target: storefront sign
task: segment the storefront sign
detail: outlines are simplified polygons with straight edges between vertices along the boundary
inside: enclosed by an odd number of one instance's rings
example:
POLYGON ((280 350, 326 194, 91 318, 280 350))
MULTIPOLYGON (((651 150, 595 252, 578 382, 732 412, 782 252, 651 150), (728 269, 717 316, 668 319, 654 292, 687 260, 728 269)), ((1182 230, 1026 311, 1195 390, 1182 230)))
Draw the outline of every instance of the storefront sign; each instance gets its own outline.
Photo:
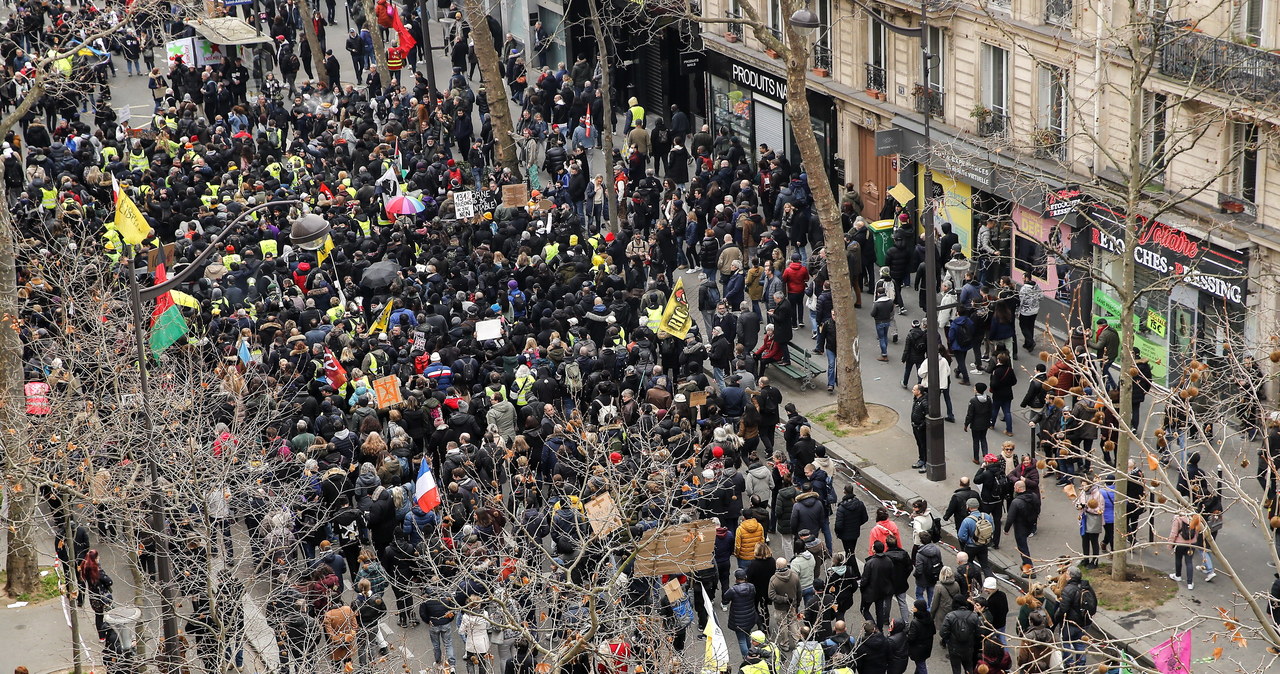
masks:
POLYGON ((963 155, 956 155, 940 152, 934 154, 931 163, 933 168, 955 177, 973 187, 986 191, 993 191, 993 183, 994 165, 990 162, 975 156, 963 155))
POLYGON ((1067 186, 1061 189, 1049 191, 1045 194, 1044 217, 1059 218, 1067 216, 1074 212, 1082 203, 1084 194, 1077 186, 1067 186))
MULTIPOLYGON (((1144 217, 1138 217, 1140 232, 1132 256, 1138 264, 1162 275, 1183 276, 1186 283, 1204 292, 1224 299, 1234 304, 1243 306, 1247 290, 1248 261, 1247 254, 1211 244, 1164 223, 1151 221, 1144 217)), ((1089 208, 1093 245, 1115 254, 1124 254, 1126 248, 1123 231, 1124 215, 1101 204, 1089 208)))
POLYGON ((1167 338, 1167 321, 1163 315, 1152 309, 1148 309, 1146 319, 1146 324, 1149 330, 1154 334, 1162 338, 1167 338))
POLYGON ((781 101, 786 100, 787 92, 787 85, 785 80, 738 63, 732 63, 730 68, 732 81, 777 100, 781 101))
POLYGON ((875 131, 875 136, 876 156, 886 156, 898 154, 901 150, 903 139, 903 130, 899 129, 889 129, 875 131))

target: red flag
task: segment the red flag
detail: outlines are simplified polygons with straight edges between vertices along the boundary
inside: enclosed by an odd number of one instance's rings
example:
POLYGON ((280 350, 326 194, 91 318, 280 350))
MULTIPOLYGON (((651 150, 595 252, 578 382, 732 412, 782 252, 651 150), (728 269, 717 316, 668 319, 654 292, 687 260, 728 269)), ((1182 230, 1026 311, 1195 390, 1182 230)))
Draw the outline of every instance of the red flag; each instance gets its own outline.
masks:
POLYGON ((347 381, 347 374, 345 369, 334 355, 330 349, 326 346, 324 359, 323 363, 325 376, 328 380, 330 385, 335 389, 340 389, 347 381))
POLYGON ((399 11, 393 7, 388 7, 388 11, 391 15, 391 19, 392 23, 391 27, 399 37, 399 46, 406 51, 411 50, 415 47, 417 43, 403 22, 399 11))
POLYGON ((331 189, 325 183, 321 183, 319 187, 318 191, 327 198, 333 199, 333 193, 331 189))

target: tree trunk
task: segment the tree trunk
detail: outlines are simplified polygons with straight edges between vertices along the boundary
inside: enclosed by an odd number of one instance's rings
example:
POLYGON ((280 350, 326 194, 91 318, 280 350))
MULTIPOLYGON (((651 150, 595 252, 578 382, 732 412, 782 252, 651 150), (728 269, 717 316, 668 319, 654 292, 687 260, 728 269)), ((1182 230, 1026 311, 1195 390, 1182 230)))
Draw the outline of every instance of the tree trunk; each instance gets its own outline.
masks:
MULTIPOLYGON (((382 38, 381 29, 378 23, 374 0, 362 0, 366 23, 373 40, 377 70, 378 70, 381 87, 385 89, 390 86, 391 76, 387 63, 387 55, 385 42, 382 38)), ((369 92, 371 97, 379 94, 382 92, 369 92)))
MULTIPOLYGON (((74 495, 68 491, 62 494, 63 503, 68 510, 68 514, 64 521, 63 537, 67 548, 68 561, 66 578, 67 590, 64 594, 64 598, 68 603, 68 609, 67 613, 70 623, 73 659, 73 668, 74 674, 81 674, 83 658, 79 619, 79 612, 73 598, 73 592, 81 592, 78 578, 77 559, 78 552, 75 547, 75 526, 69 510, 74 495)), ((86 605, 89 597, 84 597, 86 605)))
POLYGON ((466 0, 463 4, 466 18, 471 27, 471 36, 475 46, 475 52, 480 69, 482 82, 487 85, 491 125, 495 146, 495 159, 497 164, 518 176, 521 172, 515 149, 514 129, 506 87, 501 72, 499 56, 493 45, 493 37, 488 21, 488 15, 483 5, 477 0, 466 0))
POLYGON ((310 0, 299 0, 299 11, 302 17, 304 37, 309 45, 313 65, 315 69, 316 78, 326 82, 331 89, 335 83, 326 81, 324 63, 324 54, 311 17, 313 12, 310 0))
MULTIPOLYGON (((806 75, 809 52, 808 45, 796 29, 787 22, 785 27, 787 76, 789 96, 785 106, 816 208, 823 232, 832 293, 834 318, 839 332, 837 355, 837 418, 846 424, 860 425, 866 422, 868 416, 860 370, 857 317, 855 311, 851 277, 845 252, 844 235, 839 208, 831 189, 813 127, 806 95, 806 75)), ((783 0, 782 16, 788 17, 799 8, 796 0, 783 0)))
POLYGON ((597 62, 601 72, 600 91, 602 99, 602 119, 597 121, 596 133, 601 133, 604 171, 602 172, 606 179, 606 198, 609 220, 609 230, 615 232, 620 231, 617 195, 613 180, 613 153, 614 149, 612 123, 612 77, 608 61, 605 35, 600 20, 598 0, 588 0, 593 30, 597 43, 597 62))
MULTIPOLYGON (((6 565, 7 578, 4 590, 12 597, 36 592, 39 580, 33 521, 38 509, 32 482, 21 477, 29 465, 31 455, 31 444, 27 441, 23 371, 21 360, 22 349, 15 318, 18 314, 16 278, 16 229, 11 209, 0 209, 0 311, 7 320, 0 327, 0 429, 0 446, 4 449, 7 497, 9 504, 6 565)), ((3 165, 0 163, 0 183, 3 183, 3 165)))

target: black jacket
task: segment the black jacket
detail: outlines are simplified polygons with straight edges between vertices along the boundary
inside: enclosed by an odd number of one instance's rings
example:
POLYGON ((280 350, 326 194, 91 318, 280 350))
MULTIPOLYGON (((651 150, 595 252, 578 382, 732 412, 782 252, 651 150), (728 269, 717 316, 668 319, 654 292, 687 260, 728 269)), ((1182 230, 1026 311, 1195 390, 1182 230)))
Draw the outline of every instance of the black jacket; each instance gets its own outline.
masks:
POLYGON ((951 496, 948 506, 943 516, 944 519, 952 519, 957 531, 958 531, 964 519, 968 514, 966 503, 969 498, 979 499, 979 495, 977 491, 967 487, 956 489, 951 496))
POLYGON ((869 521, 869 517, 866 506, 855 496, 846 496, 837 504, 834 532, 836 538, 842 541, 849 540, 856 541, 860 538, 861 528, 869 521))
POLYGON ((863 602, 869 603, 894 595, 894 562, 882 552, 866 558, 862 571, 860 586, 863 596, 863 602))
POLYGON ((965 426, 974 431, 987 431, 991 426, 991 417, 993 402, 989 394, 976 395, 970 399, 964 423, 965 426))
POLYGON ((933 621, 928 613, 913 612, 911 620, 907 630, 907 639, 908 655, 912 661, 927 661, 931 655, 936 631, 933 621))

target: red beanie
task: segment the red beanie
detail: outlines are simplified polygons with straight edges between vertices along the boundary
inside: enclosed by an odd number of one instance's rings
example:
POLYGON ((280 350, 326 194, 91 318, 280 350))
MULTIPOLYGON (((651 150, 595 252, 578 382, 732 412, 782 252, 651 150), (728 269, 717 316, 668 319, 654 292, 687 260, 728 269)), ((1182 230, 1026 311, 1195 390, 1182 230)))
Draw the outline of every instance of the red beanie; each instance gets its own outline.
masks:
POLYGON ((722 458, 724 454, 723 448, 719 447, 715 447, 712 451, 712 455, 716 458, 722 458))
POLYGON ((612 464, 616 465, 620 463, 623 459, 622 455, 618 452, 613 452, 609 454, 609 459, 612 464))

